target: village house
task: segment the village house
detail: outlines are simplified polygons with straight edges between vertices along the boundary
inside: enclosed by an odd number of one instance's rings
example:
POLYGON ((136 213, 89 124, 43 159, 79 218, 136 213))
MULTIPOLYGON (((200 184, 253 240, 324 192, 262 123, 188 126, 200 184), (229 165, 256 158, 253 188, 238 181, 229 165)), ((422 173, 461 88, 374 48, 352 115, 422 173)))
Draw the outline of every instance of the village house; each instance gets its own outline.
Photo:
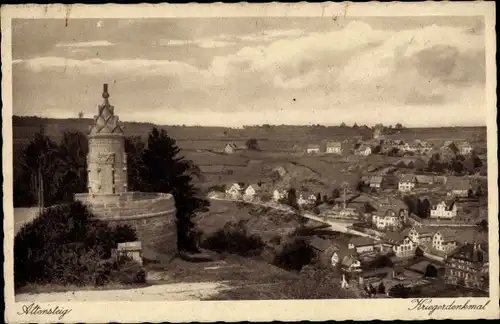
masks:
POLYGON ((322 214, 327 217, 339 219, 355 220, 359 219, 359 213, 356 209, 352 208, 345 208, 337 204, 331 208, 327 208, 322 214))
POLYGON ((381 176, 371 176, 369 180, 369 187, 372 188, 380 189, 382 186, 384 178, 381 176))
POLYGON ((242 198, 242 190, 241 186, 237 183, 233 183, 225 192, 226 196, 226 198, 231 199, 237 200, 242 198))
POLYGON ((327 266, 331 265, 332 266, 336 266, 339 260, 338 253, 337 254, 338 249, 331 241, 314 236, 309 240, 309 244, 313 249, 318 262, 322 265, 327 266))
POLYGON ((447 253, 454 250, 457 246, 456 235, 456 233, 442 229, 440 229, 434 233, 432 240, 432 246, 435 250, 447 253))
POLYGON ((371 147, 365 144, 362 144, 356 149, 355 154, 361 156, 368 156, 372 154, 372 150, 371 147))
POLYGON ((473 188, 469 179, 455 178, 451 178, 447 180, 448 195, 459 197, 468 197, 471 189, 473 188))
POLYGON ((487 246, 481 246, 480 244, 472 243, 467 243, 459 248, 446 259, 445 281, 450 284, 487 290, 489 285, 488 274, 488 267, 489 263, 487 246))
POLYGON ((384 248, 393 251, 396 257, 400 258, 404 258, 414 256, 416 249, 418 245, 408 236, 398 232, 389 232, 385 234, 383 244, 384 248))
POLYGON ((278 202, 286 197, 287 195, 286 191, 284 190, 275 189, 273 192, 272 197, 272 199, 276 202, 278 202))
POLYGON ((472 153, 473 149, 473 147, 466 141, 462 141, 464 142, 461 142, 456 145, 458 150, 458 153, 462 155, 468 155, 472 153))
POLYGON ((297 203, 299 206, 303 206, 304 205, 309 204, 309 202, 306 198, 305 200, 302 194, 301 193, 297 199, 297 203))
POLYGON ((408 236, 412 241, 418 245, 424 244, 426 243, 430 243, 434 234, 434 230, 432 228, 421 226, 415 226, 413 227, 412 227, 408 234, 408 236))
POLYGON ((236 152, 236 151, 245 149, 244 147, 235 143, 227 143, 223 149, 223 152, 227 154, 231 154, 236 152))
POLYGON ((455 202, 453 201, 441 201, 441 202, 431 208, 430 213, 430 218, 441 219, 452 219, 456 217, 457 215, 457 206, 455 202))
POLYGON ((307 154, 316 154, 320 153, 320 145, 316 144, 309 144, 307 147, 307 151, 306 149, 307 154))
POLYGON ((350 255, 346 255, 342 258, 341 265, 342 270, 349 273, 358 272, 362 271, 361 270, 361 263, 359 259, 353 254, 348 254, 350 255))
POLYGON ((261 186, 257 184, 250 184, 245 190, 243 196, 243 200, 248 201, 253 201, 258 200, 257 193, 261 190, 261 186))
POLYGON ((398 190, 401 192, 410 192, 415 186, 416 179, 414 175, 409 174, 405 174, 401 176, 398 183, 398 190))
POLYGON ((394 210, 390 209, 388 209, 382 213, 378 212, 374 212, 372 216, 372 223, 373 225, 376 229, 385 231, 386 230, 395 230, 401 227, 400 220, 399 216, 397 214, 394 210))
POLYGON ((341 154, 342 152, 342 146, 341 142, 328 142, 326 145, 326 153, 341 154))
POLYGON ((364 237, 355 237, 351 238, 348 244, 348 248, 350 249, 354 249, 355 252, 359 254, 363 253, 372 252, 374 251, 375 243, 372 238, 364 237))

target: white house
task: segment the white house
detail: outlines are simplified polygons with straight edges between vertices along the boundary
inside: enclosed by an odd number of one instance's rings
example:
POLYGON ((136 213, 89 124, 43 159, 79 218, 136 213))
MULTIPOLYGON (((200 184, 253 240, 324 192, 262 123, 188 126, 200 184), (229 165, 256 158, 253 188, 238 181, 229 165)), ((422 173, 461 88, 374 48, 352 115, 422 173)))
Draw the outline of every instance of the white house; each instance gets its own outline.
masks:
POLYGON ((255 200, 257 192, 260 190, 260 186, 257 184, 250 184, 245 190, 245 191, 243 195, 243 199, 246 201, 251 201, 255 200))
POLYGON ((467 197, 469 193, 469 191, 472 187, 470 181, 467 179, 460 179, 455 178, 451 179, 448 179, 447 184, 449 190, 448 194, 453 196, 462 197, 467 197))
POLYGON ((448 231, 442 230, 438 230, 433 236, 432 241, 432 245, 434 249, 447 253, 453 250, 457 247, 456 234, 448 231))
POLYGON ((285 190, 281 190, 275 189, 273 192, 272 199, 277 202, 278 201, 279 201, 287 196, 287 194, 285 190))
POLYGON ((237 149, 237 148, 236 144, 232 143, 227 143, 229 144, 226 144, 223 150, 225 153, 230 154, 234 153, 237 149))
POLYGON ((307 200, 308 200, 308 203, 313 204, 316 202, 317 198, 315 195, 311 194, 311 196, 310 194, 307 200))
POLYGON ((401 258, 414 256, 416 249, 418 245, 409 237, 397 232, 390 232, 385 235, 384 240, 384 245, 390 248, 394 252, 396 256, 401 258))
POLYGON ((361 145, 356 151, 356 155, 364 156, 368 156, 371 155, 372 151, 370 147, 370 146, 365 145, 361 145))
POLYGON ((395 229, 399 227, 400 225, 400 220, 399 216, 394 210, 390 209, 381 214, 375 213, 372 217, 372 222, 374 227, 379 230, 395 229))
POLYGON ((417 227, 413 226, 415 227, 412 227, 408 234, 409 238, 418 245, 428 242, 431 242, 433 236, 435 232, 432 228, 424 227, 425 226, 417 227))
POLYGON ((369 187, 372 188, 381 188, 382 186, 383 180, 384 180, 382 176, 371 176, 369 180, 369 187))
POLYGON ((342 146, 341 142, 328 142, 326 146, 326 153, 337 154, 341 154, 342 152, 342 146))
POLYGON ((316 154, 320 153, 320 145, 314 144, 309 144, 307 147, 307 153, 310 154, 316 154))
POLYGON ((403 174, 399 180, 398 185, 398 190, 401 192, 410 192, 415 186, 416 180, 414 175, 407 174, 403 174))
POLYGON ((461 155, 468 155, 472 153, 473 149, 473 148, 469 143, 465 141, 466 142, 460 142, 457 146, 458 150, 461 155))
POLYGON ((302 194, 301 193, 297 199, 297 204, 300 206, 305 205, 310 203, 309 200, 304 198, 302 194))
POLYGON ((237 183, 233 183, 225 192, 226 196, 226 198, 231 199, 241 199, 242 194, 242 190, 241 186, 237 183))
POLYGON ((457 216, 457 207, 455 203, 453 201, 449 203, 442 201, 436 205, 431 208, 430 213, 430 217, 432 218, 436 218, 451 219, 457 216))

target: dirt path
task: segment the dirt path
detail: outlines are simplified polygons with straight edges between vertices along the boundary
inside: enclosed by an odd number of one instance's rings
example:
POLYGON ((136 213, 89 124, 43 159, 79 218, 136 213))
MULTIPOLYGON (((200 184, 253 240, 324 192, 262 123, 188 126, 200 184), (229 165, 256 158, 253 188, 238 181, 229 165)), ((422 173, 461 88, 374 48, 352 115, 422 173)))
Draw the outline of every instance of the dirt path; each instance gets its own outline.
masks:
POLYGON ((31 294, 28 293, 16 295, 16 302, 45 302, 104 301, 171 301, 202 300, 217 295, 220 291, 231 288, 223 282, 200 282, 198 283, 184 283, 162 284, 141 288, 129 289, 107 290, 93 290, 31 294))

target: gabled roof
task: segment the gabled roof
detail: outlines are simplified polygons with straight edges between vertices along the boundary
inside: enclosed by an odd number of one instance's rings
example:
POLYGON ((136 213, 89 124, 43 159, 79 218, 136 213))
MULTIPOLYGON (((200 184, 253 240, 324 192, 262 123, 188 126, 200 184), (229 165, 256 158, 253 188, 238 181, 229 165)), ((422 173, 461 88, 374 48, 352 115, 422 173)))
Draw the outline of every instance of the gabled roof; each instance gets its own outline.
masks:
POLYGON ((443 238, 443 241, 444 243, 456 241, 457 234, 456 231, 454 231, 450 229, 439 229, 435 234, 440 233, 443 238))
POLYGON ((463 179, 455 177, 449 177, 447 183, 447 187, 454 190, 469 190, 471 187, 471 181, 468 179, 463 179))
POLYGON ((309 149, 320 149, 320 145, 316 144, 308 144, 307 147, 309 149))
POLYGON ((487 246, 483 246, 474 248, 474 243, 469 243, 464 245, 455 251, 450 257, 468 261, 476 263, 481 263, 488 262, 488 250, 487 246))
POLYGON ((407 236, 400 232, 387 232, 386 234, 385 232, 384 238, 383 238, 385 242, 392 243, 401 244, 402 242, 407 236))
POLYGON ((422 226, 417 226, 413 228, 415 229, 415 231, 420 235, 425 235, 434 234, 436 230, 430 227, 422 226))
POLYGON ((383 177, 381 176, 372 176, 369 181, 371 182, 369 183, 378 183, 378 184, 382 183, 383 179, 383 177))
POLYGON ((341 142, 336 142, 330 141, 332 142, 327 142, 326 147, 340 147, 342 146, 341 142))
POLYGON ((335 246, 328 240, 327 240, 314 236, 314 237, 310 239, 309 244, 310 245, 317 250, 321 251, 322 252, 326 251, 329 248, 335 246))
POLYGON ((401 182, 415 182, 416 178, 415 175, 411 174, 405 174, 401 175, 399 182, 400 181, 401 182))
POLYGON ((416 175, 415 177, 417 182, 423 184, 428 184, 433 183, 433 176, 423 175, 416 175))
POLYGON ((370 238, 366 237, 354 237, 349 240, 349 243, 353 244, 355 247, 366 246, 374 245, 374 240, 370 238))

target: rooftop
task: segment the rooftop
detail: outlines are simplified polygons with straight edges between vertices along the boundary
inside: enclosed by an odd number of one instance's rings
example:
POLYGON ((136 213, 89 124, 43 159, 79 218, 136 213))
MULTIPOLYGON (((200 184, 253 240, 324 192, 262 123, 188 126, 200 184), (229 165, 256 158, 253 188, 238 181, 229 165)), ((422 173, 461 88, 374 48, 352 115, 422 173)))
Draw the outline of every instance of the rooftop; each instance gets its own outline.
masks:
POLYGON ((472 243, 466 243, 450 256, 452 258, 459 259, 475 263, 483 263, 488 262, 488 250, 487 246, 484 246, 472 243))
POLYGON ((367 246, 372 245, 374 244, 374 240, 370 238, 366 237, 354 237, 350 239, 349 243, 352 244, 357 247, 362 246, 367 246))

